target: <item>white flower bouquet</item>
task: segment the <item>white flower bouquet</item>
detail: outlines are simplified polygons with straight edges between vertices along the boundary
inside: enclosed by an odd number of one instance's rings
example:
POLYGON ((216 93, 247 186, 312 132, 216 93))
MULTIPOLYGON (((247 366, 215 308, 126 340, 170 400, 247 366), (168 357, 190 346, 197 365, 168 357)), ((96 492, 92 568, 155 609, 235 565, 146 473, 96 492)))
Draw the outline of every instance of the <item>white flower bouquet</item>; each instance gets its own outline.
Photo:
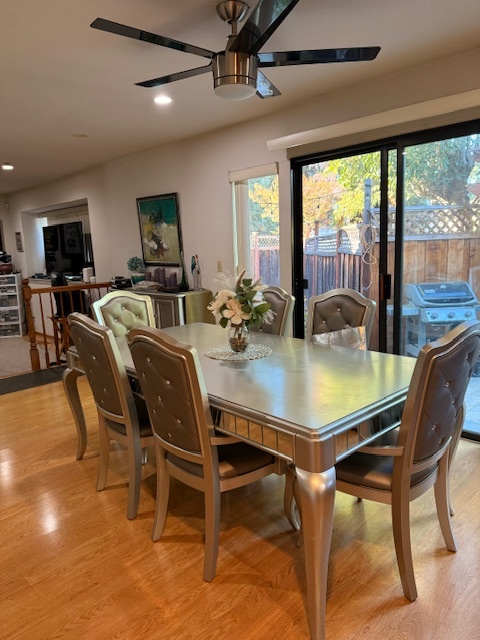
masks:
POLYGON ((262 291, 265 287, 259 279, 255 281, 245 277, 245 270, 229 286, 228 275, 224 284, 227 286, 216 293, 208 308, 219 320, 219 325, 224 328, 229 325, 233 327, 245 327, 249 329, 254 325, 259 325, 273 320, 273 313, 270 309, 270 304, 264 300, 262 291))

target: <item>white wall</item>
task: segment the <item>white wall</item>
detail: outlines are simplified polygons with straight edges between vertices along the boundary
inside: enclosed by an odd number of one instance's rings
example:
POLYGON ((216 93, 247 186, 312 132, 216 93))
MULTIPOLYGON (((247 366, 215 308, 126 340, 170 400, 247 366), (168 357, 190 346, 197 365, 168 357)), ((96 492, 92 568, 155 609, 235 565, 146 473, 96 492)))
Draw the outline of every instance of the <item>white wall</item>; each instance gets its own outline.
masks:
MULTIPOLYGON (((127 275, 126 260, 132 256, 142 254, 136 204, 136 198, 178 192, 185 258, 188 267, 191 254, 198 254, 201 262, 203 286, 213 289, 217 260, 222 260, 225 269, 233 271, 231 190, 227 172, 276 161, 280 162, 280 228, 282 248, 281 263, 281 285, 291 290, 290 237, 290 201, 289 162, 284 151, 269 152, 265 143, 269 140, 304 130, 312 129, 439 97, 472 90, 480 87, 480 48, 442 61, 438 61, 318 98, 279 114, 213 132, 202 136, 115 160, 85 172, 46 185, 8 196, 9 209, 1 212, 7 249, 25 276, 39 270, 29 249, 29 235, 24 239, 25 253, 16 254, 13 232, 22 230, 22 213, 84 198, 88 200, 97 281, 110 279, 111 275, 127 275)), ((416 124, 416 129, 426 128, 429 123, 423 120, 416 124)), ((449 122, 455 121, 455 115, 449 115, 449 122)))

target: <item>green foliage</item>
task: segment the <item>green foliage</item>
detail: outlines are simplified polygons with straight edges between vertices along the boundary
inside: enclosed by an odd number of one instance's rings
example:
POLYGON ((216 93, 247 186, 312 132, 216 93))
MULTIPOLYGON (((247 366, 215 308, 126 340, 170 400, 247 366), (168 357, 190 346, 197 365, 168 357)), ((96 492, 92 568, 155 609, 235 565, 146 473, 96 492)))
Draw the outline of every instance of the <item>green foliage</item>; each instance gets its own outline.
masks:
POLYGON ((145 269, 145 265, 144 260, 138 257, 131 257, 127 262, 127 268, 132 272, 143 272, 145 269))
POLYGON ((278 175, 272 175, 248 180, 249 196, 250 224, 250 232, 256 232, 260 235, 278 235, 279 214, 278 191, 278 175))
POLYGON ((405 180, 406 204, 414 206, 428 204, 468 206, 470 199, 466 186, 474 168, 477 150, 480 146, 480 135, 472 135, 413 146, 407 148, 405 158, 405 180))
MULTIPOLYGON (((404 154, 405 168, 405 206, 453 205, 466 206, 472 198, 467 189, 468 181, 473 182, 480 178, 480 135, 474 135, 443 140, 407 147, 404 154)), ((371 207, 378 207, 380 200, 380 152, 371 152, 309 165, 304 170, 304 220, 311 221, 311 205, 305 198, 318 202, 317 209, 326 195, 329 199, 330 213, 326 216, 317 216, 322 226, 343 226, 349 223, 361 222, 364 205, 364 184, 368 178, 371 182, 371 207), (318 189, 312 188, 313 177, 323 175, 334 175, 337 186, 336 191, 327 190, 325 181, 317 180, 318 189)), ((388 155, 388 196, 390 206, 395 204, 396 174, 396 152, 390 151, 388 155)))

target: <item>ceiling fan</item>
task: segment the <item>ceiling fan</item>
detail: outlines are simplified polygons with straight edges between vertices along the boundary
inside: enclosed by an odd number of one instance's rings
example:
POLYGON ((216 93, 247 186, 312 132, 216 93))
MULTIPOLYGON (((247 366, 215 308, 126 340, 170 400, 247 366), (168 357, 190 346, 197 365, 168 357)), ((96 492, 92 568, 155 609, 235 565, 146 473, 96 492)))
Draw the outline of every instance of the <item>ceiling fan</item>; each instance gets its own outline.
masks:
POLYGON ((229 100, 241 100, 251 97, 256 93, 259 97, 264 98, 280 95, 280 91, 272 84, 260 70, 262 68, 279 66, 374 60, 380 50, 379 46, 367 47, 290 51, 281 52, 259 53, 262 47, 300 0, 260 0, 248 17, 241 30, 237 33, 237 23, 244 19, 249 8, 243 0, 224 0, 215 7, 221 19, 231 25, 231 33, 227 39, 227 45, 225 51, 215 52, 193 45, 100 18, 93 21, 90 27, 124 36, 200 56, 210 60, 208 65, 137 83, 141 87, 155 87, 213 71, 214 89, 216 94, 229 100))

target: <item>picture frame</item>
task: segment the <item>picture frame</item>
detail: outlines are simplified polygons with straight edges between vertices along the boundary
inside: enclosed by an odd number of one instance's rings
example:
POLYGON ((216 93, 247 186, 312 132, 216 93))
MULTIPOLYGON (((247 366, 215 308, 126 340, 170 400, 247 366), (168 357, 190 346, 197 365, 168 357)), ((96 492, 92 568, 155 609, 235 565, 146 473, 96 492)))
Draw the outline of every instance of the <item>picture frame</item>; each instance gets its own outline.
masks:
POLYGON ((15 236, 16 248, 18 252, 24 252, 22 235, 21 232, 15 232, 15 236))
POLYGON ((178 203, 178 194, 173 192, 168 194, 137 198, 137 202, 143 257, 145 265, 181 266, 183 248, 178 203))

